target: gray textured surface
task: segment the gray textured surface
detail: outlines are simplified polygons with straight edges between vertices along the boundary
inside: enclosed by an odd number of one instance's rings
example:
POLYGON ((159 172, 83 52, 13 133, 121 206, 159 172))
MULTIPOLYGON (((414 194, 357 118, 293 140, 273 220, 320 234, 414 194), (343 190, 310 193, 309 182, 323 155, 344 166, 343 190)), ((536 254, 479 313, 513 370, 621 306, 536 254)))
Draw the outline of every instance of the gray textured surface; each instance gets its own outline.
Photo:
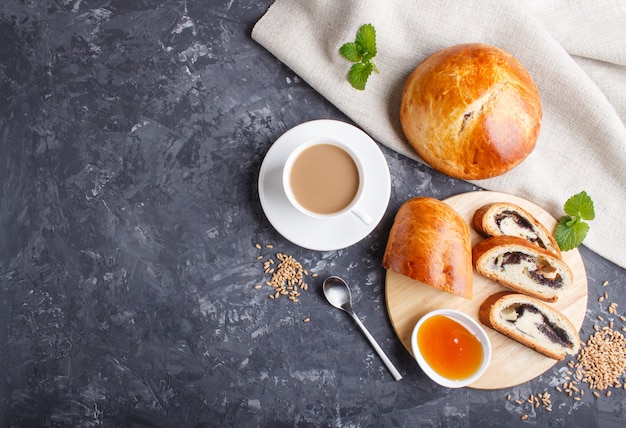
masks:
MULTIPOLYGON (((386 313, 381 259, 394 212, 404 200, 420 194, 442 198, 473 189, 472 185, 446 177, 383 148, 392 174, 392 196, 386 215, 374 232, 355 246, 338 252, 311 252, 288 243, 271 228, 259 205, 256 183, 260 164, 271 143, 288 129, 309 119, 348 119, 248 37, 253 24, 271 4, 271 0, 190 2, 180 1, 3 1, 0 7, 0 405, 0 426, 135 426, 139 427, 252 426, 416 426, 435 427, 516 426, 619 427, 626 415, 626 390, 613 390, 612 396, 595 399, 588 391, 578 403, 554 390, 567 368, 563 362, 531 382, 499 391, 447 390, 428 381, 394 335, 386 313), (266 278, 256 257, 277 251, 293 254, 307 269, 320 275, 297 303, 269 300, 267 290, 253 289, 266 278), (401 382, 395 382, 347 316, 326 303, 321 293, 321 279, 330 274, 342 275, 351 284, 356 312, 405 376, 401 382), (553 412, 525 409, 506 400, 548 390, 553 395, 553 412), (275 245, 273 250, 254 248, 256 243, 275 245)), ((587 339, 599 314, 606 316, 606 305, 596 301, 605 290, 624 312, 626 272, 582 247, 590 285, 589 308, 581 336, 587 339)))

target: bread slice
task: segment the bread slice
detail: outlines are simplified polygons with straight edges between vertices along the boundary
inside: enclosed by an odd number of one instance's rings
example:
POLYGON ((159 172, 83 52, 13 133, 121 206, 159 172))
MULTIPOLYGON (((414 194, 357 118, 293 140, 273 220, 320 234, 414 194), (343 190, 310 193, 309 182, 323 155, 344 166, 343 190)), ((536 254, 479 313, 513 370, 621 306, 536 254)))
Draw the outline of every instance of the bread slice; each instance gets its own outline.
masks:
POLYGON ((499 236, 515 236, 523 238, 532 243, 551 252, 557 257, 561 257, 561 252, 557 243, 552 235, 543 224, 538 221, 534 216, 521 207, 515 204, 507 202, 495 202, 483 206, 475 211, 472 221, 472 225, 475 230, 484 237, 499 236))
POLYGON ((552 306, 534 298, 522 294, 510 292, 501 292, 488 297, 481 305, 479 309, 479 319, 483 324, 528 347, 548 357, 558 360, 562 360, 568 355, 576 355, 580 348, 580 338, 577 330, 565 315, 552 306))
POLYGON ((483 276, 515 291, 550 302, 556 302, 561 294, 573 286, 573 274, 566 263, 546 250, 540 248, 519 237, 495 236, 484 240, 475 245, 472 251, 472 262, 477 272, 483 276))
POLYGON ((469 227, 463 218, 449 205, 434 198, 418 197, 407 200, 399 209, 395 217, 389 236, 382 263, 385 268, 451 294, 471 299, 473 295, 473 272, 471 256, 471 241, 469 227))

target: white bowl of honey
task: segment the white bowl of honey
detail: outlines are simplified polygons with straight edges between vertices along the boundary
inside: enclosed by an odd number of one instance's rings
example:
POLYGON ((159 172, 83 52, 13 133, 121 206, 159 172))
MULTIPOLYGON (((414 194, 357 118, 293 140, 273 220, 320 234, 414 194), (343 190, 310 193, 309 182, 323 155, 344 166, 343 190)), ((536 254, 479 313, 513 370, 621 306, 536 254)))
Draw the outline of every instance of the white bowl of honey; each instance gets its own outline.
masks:
POLYGON ((488 336, 479 323, 463 312, 450 309, 438 309, 430 312, 421 317, 413 330, 411 340, 412 352, 421 369, 435 382, 445 387, 452 388, 458 388, 470 385, 478 379, 486 370, 491 359, 491 346, 488 336))

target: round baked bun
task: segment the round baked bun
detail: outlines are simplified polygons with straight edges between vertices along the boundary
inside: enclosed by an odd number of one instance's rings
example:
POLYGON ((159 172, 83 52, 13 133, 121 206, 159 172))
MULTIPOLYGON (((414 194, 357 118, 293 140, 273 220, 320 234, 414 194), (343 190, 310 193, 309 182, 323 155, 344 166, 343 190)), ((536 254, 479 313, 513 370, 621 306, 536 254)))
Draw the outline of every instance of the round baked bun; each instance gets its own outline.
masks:
POLYGON ((539 92, 531 76, 515 57, 501 49, 483 44, 464 44, 450 47, 434 53, 421 63, 410 75, 405 84, 401 101, 400 116, 403 131, 408 141, 422 159, 433 168, 450 176, 463 179, 485 179, 506 173, 524 160, 534 149, 540 130, 542 110, 539 92))

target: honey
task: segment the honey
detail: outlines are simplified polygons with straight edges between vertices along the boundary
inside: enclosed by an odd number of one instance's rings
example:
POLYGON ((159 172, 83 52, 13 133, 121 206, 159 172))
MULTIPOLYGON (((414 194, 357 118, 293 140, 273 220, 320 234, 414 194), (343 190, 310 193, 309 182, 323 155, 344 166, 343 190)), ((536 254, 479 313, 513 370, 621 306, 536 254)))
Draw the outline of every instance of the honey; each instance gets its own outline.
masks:
POLYGON ((417 344, 422 355, 427 364, 440 375, 451 380, 462 380, 470 377, 479 370, 483 357, 483 348, 477 337, 465 327, 456 321, 444 315, 436 315, 424 321, 419 330, 417 336, 417 344))

